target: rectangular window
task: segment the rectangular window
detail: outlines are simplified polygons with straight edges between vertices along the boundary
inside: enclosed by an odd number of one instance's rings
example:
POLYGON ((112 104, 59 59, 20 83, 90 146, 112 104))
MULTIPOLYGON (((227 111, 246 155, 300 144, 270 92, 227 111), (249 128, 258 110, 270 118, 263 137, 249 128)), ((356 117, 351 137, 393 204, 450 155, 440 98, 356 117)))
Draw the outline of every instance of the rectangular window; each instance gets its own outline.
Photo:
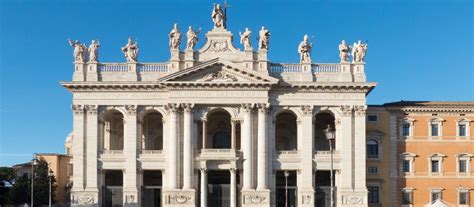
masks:
POLYGON ((410 161, 408 160, 403 160, 402 163, 402 171, 406 173, 411 172, 410 165, 410 161))
POLYGON ((368 203, 379 203, 379 187, 377 186, 367 186, 368 192, 369 190, 368 195, 368 203))
POLYGON ((469 205, 469 192, 459 192, 459 204, 462 205, 469 205))
POLYGON ((464 124, 459 124, 458 127, 458 134, 459 132, 458 136, 466 136, 466 125, 464 124))
POLYGON ((367 119, 369 123, 370 122, 377 122, 378 120, 378 116, 376 115, 368 115, 367 119))
POLYGON ((402 126, 402 136, 410 136, 410 124, 408 123, 404 123, 402 126))
POLYGON ((467 160, 459 160, 459 172, 464 173, 468 172, 467 171, 467 160))
POLYGON ((441 199, 441 192, 431 192, 431 202, 433 202, 439 199, 441 199))
POLYGON ((378 172, 378 168, 376 167, 368 167, 368 173, 373 174, 379 173, 378 172))
POLYGON ((431 124, 431 136, 439 136, 439 128, 438 124, 431 124))
POLYGON ((439 160, 432 160, 431 163, 431 172, 437 172, 435 173, 439 172, 439 160))
POLYGON ((405 192, 402 192, 402 202, 400 202, 404 205, 408 205, 412 204, 412 193, 407 191, 403 191, 405 192))

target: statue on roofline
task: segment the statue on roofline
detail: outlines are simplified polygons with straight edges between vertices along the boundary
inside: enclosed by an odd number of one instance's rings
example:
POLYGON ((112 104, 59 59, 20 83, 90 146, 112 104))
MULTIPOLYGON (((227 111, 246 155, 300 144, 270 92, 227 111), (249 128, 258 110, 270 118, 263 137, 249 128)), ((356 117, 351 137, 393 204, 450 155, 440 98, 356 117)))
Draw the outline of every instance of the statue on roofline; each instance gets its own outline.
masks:
POLYGON ((270 32, 263 26, 262 26, 260 31, 259 32, 259 49, 267 49, 268 51, 269 45, 270 32))
POLYGON ((239 32, 240 38, 240 43, 244 45, 244 50, 252 50, 251 44, 250 42, 251 30, 250 32, 249 28, 245 28, 245 31, 243 33, 239 32))
POLYGON ((199 39, 198 34, 200 33, 201 29, 200 27, 198 31, 194 31, 192 27, 193 26, 189 26, 188 31, 186 34, 187 38, 186 49, 189 50, 193 50, 199 39))
POLYGON ((310 55, 313 45, 314 44, 310 43, 309 44, 308 35, 304 35, 304 37, 303 41, 301 41, 298 47, 298 51, 300 55, 300 62, 303 63, 311 63, 311 53, 310 55))
POLYGON ((173 28, 169 34, 169 45, 170 49, 175 50, 179 50, 179 48, 181 41, 181 34, 176 23, 175 23, 173 27, 173 28))
POLYGON ((353 62, 356 63, 363 63, 365 62, 365 58, 368 47, 368 44, 366 43, 362 43, 360 39, 358 42, 353 44, 352 54, 353 58, 353 62))
POLYGON ((340 45, 339 46, 340 56, 340 62, 343 63, 348 63, 350 60, 349 61, 351 48, 350 46, 346 44, 345 40, 342 40, 340 45))
POLYGON ((74 48, 73 53, 73 57, 75 62, 85 62, 85 56, 86 48, 85 44, 80 43, 79 40, 71 41, 69 38, 68 40, 69 44, 74 48))
POLYGON ((100 46, 100 44, 98 40, 92 40, 91 43, 88 48, 89 56, 89 62, 98 62, 98 49, 100 46))
POLYGON ((213 7, 212 15, 211 16, 214 23, 214 28, 221 28, 225 29, 226 27, 226 17, 224 12, 222 9, 220 4, 214 4, 214 9, 213 7))
POLYGON ((131 37, 128 38, 128 43, 123 47, 121 49, 124 54, 125 58, 126 58, 127 62, 137 62, 138 56, 138 48, 139 50, 138 43, 134 41, 133 41, 131 37))

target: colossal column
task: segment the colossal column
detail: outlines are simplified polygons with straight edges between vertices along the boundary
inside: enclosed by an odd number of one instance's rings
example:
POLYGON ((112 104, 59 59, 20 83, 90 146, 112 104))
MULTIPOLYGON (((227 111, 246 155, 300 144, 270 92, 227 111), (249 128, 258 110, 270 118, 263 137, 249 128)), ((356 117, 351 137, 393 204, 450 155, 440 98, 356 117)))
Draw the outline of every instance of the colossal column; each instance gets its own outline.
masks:
POLYGON ((193 114, 192 109, 194 105, 189 103, 183 105, 184 113, 184 123, 183 152, 183 189, 193 189, 193 159, 193 144, 192 140, 193 136, 193 114))
POLYGON ((177 177, 178 175, 177 169, 178 165, 177 160, 178 145, 177 128, 177 111, 179 107, 179 104, 173 103, 167 105, 167 109, 169 112, 168 139, 169 140, 168 153, 168 170, 167 174, 169 175, 168 180, 169 180, 168 187, 171 189, 177 189, 178 187, 177 177))
POLYGON ((336 132, 336 142, 341 142, 341 169, 339 186, 337 186, 337 197, 336 201, 338 206, 345 203, 344 199, 349 196, 352 196, 353 188, 353 158, 352 152, 353 146, 353 137, 352 133, 353 129, 352 122, 352 106, 345 105, 340 107, 341 113, 340 124, 336 132))
POLYGON ((354 174, 357 176, 354 176, 354 192, 356 197, 360 198, 360 202, 357 204, 364 204, 364 206, 367 206, 367 199, 366 176, 366 108, 368 108, 364 105, 354 106, 354 169, 354 174))
POLYGON ((258 148, 258 156, 257 160, 258 166, 257 173, 258 171, 258 177, 257 190, 268 190, 268 179, 267 175, 268 165, 267 155, 268 149, 268 141, 267 124, 268 104, 259 104, 258 107, 258 148))
POLYGON ((83 105, 72 105, 72 109, 74 113, 73 116, 73 152, 73 166, 74 164, 73 172, 74 176, 73 177, 73 182, 74 184, 72 188, 72 193, 79 192, 84 190, 84 150, 84 109, 83 105))
POLYGON ((136 206, 137 204, 138 193, 137 180, 137 125, 137 105, 124 105, 127 113, 125 120, 126 129, 125 127, 124 147, 126 163, 125 167, 124 186, 123 195, 124 193, 124 200, 129 206, 131 205, 136 206))
POLYGON ((242 130, 242 145, 241 143, 243 154, 243 190, 248 190, 254 188, 253 183, 253 177, 252 170, 253 164, 252 160, 253 158, 252 153, 253 155, 252 140, 252 112, 254 105, 252 104, 242 104, 243 117, 242 130))
POLYGON ((97 175, 98 167, 97 163, 98 155, 97 157, 98 151, 98 132, 97 125, 98 127, 97 109, 97 105, 86 105, 85 108, 87 112, 86 131, 87 132, 86 149, 87 154, 86 157, 87 166, 86 169, 86 190, 84 191, 95 193, 99 193, 98 186, 98 173, 97 175))

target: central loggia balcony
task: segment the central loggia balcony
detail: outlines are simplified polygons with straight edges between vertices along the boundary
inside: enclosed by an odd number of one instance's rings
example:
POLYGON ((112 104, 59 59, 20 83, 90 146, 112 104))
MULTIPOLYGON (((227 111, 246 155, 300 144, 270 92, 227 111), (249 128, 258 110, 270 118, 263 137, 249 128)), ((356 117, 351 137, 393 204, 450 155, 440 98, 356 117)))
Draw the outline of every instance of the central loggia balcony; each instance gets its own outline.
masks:
POLYGON ((236 160, 241 153, 235 149, 202 149, 197 151, 198 155, 199 153, 198 159, 205 160, 236 160))
MULTIPOLYGON (((331 152, 329 151, 323 151, 317 150, 319 151, 314 151, 314 155, 313 159, 317 164, 318 162, 318 169, 327 170, 331 169, 330 168, 331 160, 331 152)), ((340 169, 341 153, 342 152, 338 150, 334 150, 333 153, 333 159, 334 169, 340 169)))

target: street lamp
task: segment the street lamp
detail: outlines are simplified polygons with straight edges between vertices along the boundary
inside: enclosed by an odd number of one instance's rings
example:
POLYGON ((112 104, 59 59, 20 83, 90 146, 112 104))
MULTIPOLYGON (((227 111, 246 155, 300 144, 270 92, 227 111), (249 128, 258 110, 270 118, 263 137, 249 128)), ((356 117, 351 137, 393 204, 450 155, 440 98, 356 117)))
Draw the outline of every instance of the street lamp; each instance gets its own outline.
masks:
POLYGON ((324 130, 324 132, 328 141, 329 141, 330 153, 330 182, 331 186, 330 193, 330 197, 331 207, 334 207, 334 191, 333 172, 333 151, 332 144, 335 138, 335 130, 330 126, 332 125, 328 125, 327 129, 324 130))
POLYGON ((34 201, 34 166, 37 165, 37 160, 34 155, 34 157, 31 161, 31 207, 33 207, 34 201))
POLYGON ((52 199, 51 195, 52 193, 52 186, 51 179, 53 175, 53 171, 51 169, 48 171, 49 185, 49 207, 51 207, 51 203, 52 199))
POLYGON ((288 179, 289 173, 288 171, 284 171, 285 181, 285 207, 288 207, 288 179))

